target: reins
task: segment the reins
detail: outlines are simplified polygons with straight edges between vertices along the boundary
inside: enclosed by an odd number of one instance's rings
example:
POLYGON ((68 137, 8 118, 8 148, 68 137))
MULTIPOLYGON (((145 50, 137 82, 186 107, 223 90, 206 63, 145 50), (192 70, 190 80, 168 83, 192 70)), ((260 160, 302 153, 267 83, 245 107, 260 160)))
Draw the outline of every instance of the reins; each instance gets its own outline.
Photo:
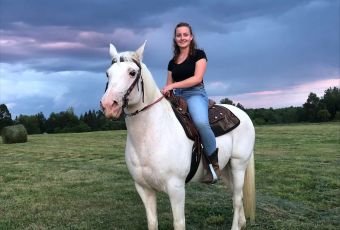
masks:
POLYGON ((163 94, 162 96, 152 103, 146 106, 139 110, 136 110, 135 112, 128 114, 124 112, 125 114, 125 116, 129 116, 130 117, 136 115, 141 112, 149 108, 160 101, 164 98, 163 94))
MULTIPOLYGON (((132 113, 127 113, 123 110, 128 106, 128 101, 129 101, 128 97, 132 91, 135 86, 137 85, 138 92, 139 90, 139 85, 137 84, 139 80, 140 79, 141 79, 141 83, 142 99, 143 104, 144 102, 144 84, 143 79, 141 73, 142 68, 141 67, 140 63, 134 59, 131 60, 138 66, 139 70, 137 74, 136 78, 130 86, 124 95, 122 101, 123 99, 123 102, 122 109, 125 115, 130 117, 136 115, 141 112, 151 107, 155 104, 162 100, 164 97, 163 95, 155 101, 152 103, 143 107, 143 108, 132 113)), ((114 64, 118 61, 115 59, 113 59, 111 64, 114 64)), ((123 57, 120 57, 120 62, 124 62, 125 61, 123 57)), ((105 91, 107 90, 108 84, 107 82, 105 91)))

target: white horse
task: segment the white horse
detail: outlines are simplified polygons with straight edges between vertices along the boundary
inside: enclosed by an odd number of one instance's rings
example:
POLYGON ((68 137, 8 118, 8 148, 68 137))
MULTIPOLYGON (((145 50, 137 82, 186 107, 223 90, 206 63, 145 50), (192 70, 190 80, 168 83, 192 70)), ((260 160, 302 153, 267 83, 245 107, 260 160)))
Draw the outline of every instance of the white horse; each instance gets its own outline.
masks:
MULTIPOLYGON (((127 137, 125 153, 125 158, 128 169, 135 182, 135 186, 145 206, 149 230, 158 229, 156 201, 156 191, 163 191, 169 195, 173 216, 174 230, 185 229, 185 215, 184 211, 185 201, 185 181, 191 165, 191 154, 193 143, 186 135, 175 115, 170 104, 162 95, 146 65, 142 63, 142 59, 145 43, 135 52, 126 52, 118 53, 115 47, 110 43, 110 54, 112 58, 112 64, 107 71, 108 83, 106 91, 101 100, 101 106, 107 118, 118 118, 123 111, 126 115, 127 137)), ((240 120, 240 125, 230 132, 217 138, 217 145, 219 149, 219 165, 222 171, 222 178, 232 191, 234 213, 232 226, 232 230, 244 228, 246 223, 246 217, 250 217, 251 222, 255 219, 255 195, 253 150, 255 137, 255 133, 253 125, 246 113, 236 107, 229 105, 224 105, 234 113, 240 120)), ((200 181, 206 172, 201 163, 196 174, 191 181, 200 181)))

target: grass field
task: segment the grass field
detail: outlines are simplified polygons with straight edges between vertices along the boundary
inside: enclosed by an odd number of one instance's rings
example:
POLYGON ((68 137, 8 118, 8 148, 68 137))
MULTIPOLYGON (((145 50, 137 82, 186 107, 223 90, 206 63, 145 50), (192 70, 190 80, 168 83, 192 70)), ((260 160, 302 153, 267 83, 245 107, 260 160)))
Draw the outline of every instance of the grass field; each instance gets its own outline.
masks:
MULTIPOLYGON (((76 134, 36 135, 29 136, 29 142, 22 144, 0 145, 0 229, 147 229, 146 217, 143 205, 135 189, 124 162, 125 131, 108 131, 76 134)), ((329 123, 325 124, 314 124, 271 126, 256 127, 255 165, 256 169, 257 205, 256 224, 248 225, 246 229, 340 229, 340 183, 339 178, 340 166, 340 123, 329 123)), ((210 186, 196 183, 187 184, 186 197, 186 229, 230 229, 232 218, 232 205, 231 198, 222 183, 210 186)), ((159 193, 158 200, 159 229, 173 229, 170 202, 165 194, 159 193)))

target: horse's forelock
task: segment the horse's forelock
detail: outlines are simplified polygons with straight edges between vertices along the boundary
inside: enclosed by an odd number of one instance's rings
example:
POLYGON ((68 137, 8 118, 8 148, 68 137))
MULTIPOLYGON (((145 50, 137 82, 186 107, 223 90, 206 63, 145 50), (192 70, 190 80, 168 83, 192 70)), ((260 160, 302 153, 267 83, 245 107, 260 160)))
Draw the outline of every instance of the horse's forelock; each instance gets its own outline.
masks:
POLYGON ((134 60, 133 55, 133 53, 131 52, 122 52, 124 53, 119 53, 115 55, 112 59, 112 64, 116 63, 125 62, 132 62, 134 60))

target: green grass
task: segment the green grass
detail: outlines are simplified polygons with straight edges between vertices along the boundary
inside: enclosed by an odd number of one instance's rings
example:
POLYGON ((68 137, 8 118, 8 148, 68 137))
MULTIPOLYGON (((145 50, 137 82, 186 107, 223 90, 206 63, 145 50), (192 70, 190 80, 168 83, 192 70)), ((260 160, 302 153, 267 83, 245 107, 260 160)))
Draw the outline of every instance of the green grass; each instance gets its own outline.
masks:
MULTIPOLYGON (((76 134, 32 135, 27 143, 6 145, 0 143, 0 229, 147 229, 146 217, 143 205, 136 191, 124 161, 126 131, 108 131, 76 134)), ((340 229, 340 184, 339 180, 340 164, 340 123, 288 125, 276 126, 256 126, 256 142, 255 153, 257 200, 256 224, 248 224, 247 229, 340 229)), ((187 185, 186 196, 186 229, 230 229, 232 220, 232 206, 231 197, 222 183, 211 186, 195 183, 187 185)), ((166 194, 158 193, 158 206, 159 229, 173 229, 170 203, 166 194)))

